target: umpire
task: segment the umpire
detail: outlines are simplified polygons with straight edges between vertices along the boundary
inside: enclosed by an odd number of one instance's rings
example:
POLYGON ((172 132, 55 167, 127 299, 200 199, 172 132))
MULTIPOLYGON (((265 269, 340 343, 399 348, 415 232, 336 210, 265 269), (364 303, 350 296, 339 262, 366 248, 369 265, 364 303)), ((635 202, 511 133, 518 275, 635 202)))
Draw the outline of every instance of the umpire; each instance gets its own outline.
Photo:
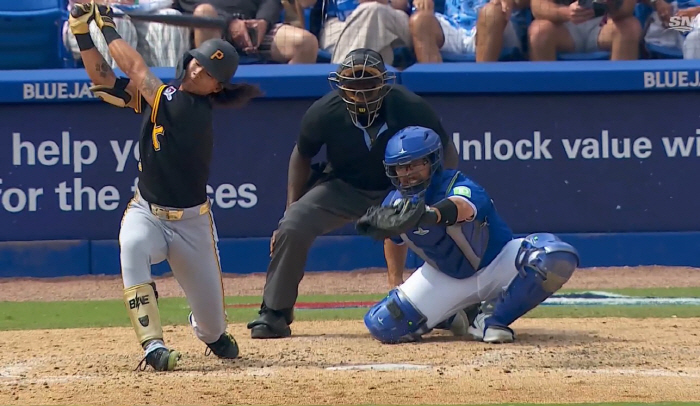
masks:
POLYGON ((456 169, 458 160, 457 152, 433 109, 420 97, 401 86, 393 84, 395 75, 387 71, 380 54, 370 49, 357 49, 350 52, 337 70, 328 76, 332 88, 336 89, 315 102, 307 111, 302 119, 300 135, 290 157, 286 211, 271 239, 271 258, 259 317, 248 324, 252 338, 281 338, 290 336, 293 311, 298 295, 298 286, 303 277, 309 249, 317 236, 324 235, 361 217, 369 207, 381 203, 391 187, 383 165, 384 151, 388 140, 398 131, 407 126, 422 126, 430 128, 438 133, 445 148, 445 166, 456 169), (327 163, 310 164, 323 145, 326 145, 327 163))

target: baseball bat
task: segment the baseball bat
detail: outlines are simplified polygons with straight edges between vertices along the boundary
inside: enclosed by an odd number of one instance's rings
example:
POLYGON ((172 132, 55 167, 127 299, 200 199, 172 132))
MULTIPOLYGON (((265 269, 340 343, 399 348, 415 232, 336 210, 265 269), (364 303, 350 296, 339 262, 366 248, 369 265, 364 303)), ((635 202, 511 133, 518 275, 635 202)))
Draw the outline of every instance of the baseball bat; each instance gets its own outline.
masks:
POLYGON ((133 20, 161 23, 175 26, 195 28, 213 28, 226 30, 231 20, 219 17, 204 17, 188 15, 159 15, 147 13, 130 12, 119 10, 123 13, 114 13, 114 18, 121 18, 128 17, 133 20))

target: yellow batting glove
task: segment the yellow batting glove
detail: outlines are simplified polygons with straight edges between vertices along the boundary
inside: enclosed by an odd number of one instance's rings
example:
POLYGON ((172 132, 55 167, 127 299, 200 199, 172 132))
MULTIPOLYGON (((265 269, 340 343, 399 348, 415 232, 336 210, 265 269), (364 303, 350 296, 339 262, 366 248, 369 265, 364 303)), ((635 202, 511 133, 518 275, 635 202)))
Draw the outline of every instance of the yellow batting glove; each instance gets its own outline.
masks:
POLYGON ((69 26, 71 31, 74 35, 89 34, 89 23, 94 19, 94 3, 84 3, 82 4, 75 4, 70 12, 69 21, 69 26))
POLYGON ((91 1, 94 6, 94 15, 95 21, 101 31, 106 27, 110 27, 116 30, 116 25, 113 18, 113 13, 112 8, 108 5, 99 5, 94 3, 94 0, 91 1))

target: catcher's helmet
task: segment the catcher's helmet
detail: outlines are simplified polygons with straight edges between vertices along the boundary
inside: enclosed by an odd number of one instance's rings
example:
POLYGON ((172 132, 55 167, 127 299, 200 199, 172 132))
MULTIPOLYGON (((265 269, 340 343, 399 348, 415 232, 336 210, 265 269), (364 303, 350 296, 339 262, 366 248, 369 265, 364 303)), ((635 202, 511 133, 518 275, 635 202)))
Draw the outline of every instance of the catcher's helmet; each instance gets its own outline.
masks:
POLYGON ((337 68, 336 72, 331 72, 328 78, 332 88, 338 90, 341 97, 345 102, 353 122, 357 126, 364 128, 371 126, 378 114, 383 99, 391 88, 387 85, 394 82, 396 77, 393 73, 387 72, 382 56, 377 52, 370 49, 362 48, 351 51, 337 68))
POLYGON ((443 148, 439 135, 431 129, 418 126, 410 126, 399 131, 389 140, 385 150, 384 164, 387 175, 395 186, 399 189, 404 197, 422 196, 430 184, 432 178, 442 167, 442 158, 443 148), (430 177, 420 182, 402 186, 396 168, 421 159, 427 159, 430 165, 430 177))
POLYGON ((190 61, 194 58, 209 74, 220 82, 224 88, 232 88, 231 80, 237 70, 239 63, 239 56, 233 45, 223 39, 215 38, 203 42, 199 47, 186 52, 177 67, 176 77, 179 81, 183 79, 190 61))

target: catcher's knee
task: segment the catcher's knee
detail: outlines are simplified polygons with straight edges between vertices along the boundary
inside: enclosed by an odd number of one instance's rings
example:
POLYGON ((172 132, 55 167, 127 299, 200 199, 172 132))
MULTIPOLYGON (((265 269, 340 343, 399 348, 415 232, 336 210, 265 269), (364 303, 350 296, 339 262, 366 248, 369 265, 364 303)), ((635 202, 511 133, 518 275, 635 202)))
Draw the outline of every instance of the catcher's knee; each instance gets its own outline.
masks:
POLYGON ((425 330, 426 318, 423 314, 412 305, 399 289, 392 289, 385 298, 371 308, 366 314, 364 318, 364 322, 372 337, 383 343, 397 343, 405 341, 412 341, 413 337, 420 334, 425 330))
POLYGON ((131 321, 132 326, 136 332, 137 338, 142 346, 150 341, 163 339, 163 334, 157 301, 158 295, 155 289, 155 283, 150 282, 137 285, 124 289, 124 302, 131 321))
POLYGON ((570 279, 580 262, 580 258, 577 250, 571 245, 563 241, 553 234, 547 233, 535 233, 527 236, 524 240, 521 248, 516 258, 516 266, 522 273, 527 268, 535 271, 542 276, 542 286, 545 291, 552 293, 557 291, 570 279))

